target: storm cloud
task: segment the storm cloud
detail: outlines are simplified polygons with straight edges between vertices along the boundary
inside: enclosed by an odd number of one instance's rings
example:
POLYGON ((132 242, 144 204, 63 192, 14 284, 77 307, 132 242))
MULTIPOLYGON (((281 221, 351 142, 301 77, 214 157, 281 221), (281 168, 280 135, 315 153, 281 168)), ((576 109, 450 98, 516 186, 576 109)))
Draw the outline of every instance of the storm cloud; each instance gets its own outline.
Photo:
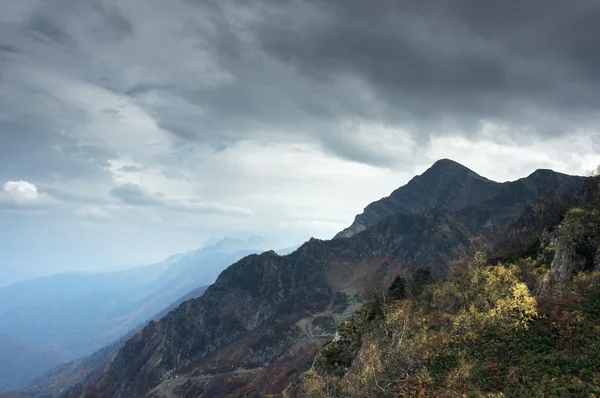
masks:
MULTIPOLYGON (((521 177, 541 166, 579 175, 600 163, 600 52, 596 51, 600 37, 600 3, 592 0, 532 0, 492 3, 473 0, 422 1, 392 0, 254 0, 180 0, 82 1, 71 0, 0 0, 0 183, 24 181, 59 203, 37 220, 48 230, 89 228, 88 248, 98 253, 112 250, 115 258, 156 261, 157 251, 142 257, 148 238, 161 242, 162 255, 190 247, 213 234, 260 233, 293 242, 307 235, 328 237, 347 225, 366 204, 387 194, 441 157, 454 158, 486 176, 500 181, 521 177), (127 247, 108 238, 129 227, 147 231, 132 238, 127 247)), ((17 206, 5 190, 0 212, 17 206)), ((10 266, 28 261, 17 255, 10 266)), ((0 234, 13 233, 7 222, 0 234)), ((19 222, 11 212, 11 223, 19 222)))

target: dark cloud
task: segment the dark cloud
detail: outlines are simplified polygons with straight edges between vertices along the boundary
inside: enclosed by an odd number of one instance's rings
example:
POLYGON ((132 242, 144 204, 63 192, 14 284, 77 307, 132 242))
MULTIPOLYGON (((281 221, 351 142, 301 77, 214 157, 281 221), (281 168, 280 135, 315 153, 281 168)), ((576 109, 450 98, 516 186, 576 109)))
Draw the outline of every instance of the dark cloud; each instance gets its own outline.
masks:
POLYGON ((100 111, 103 113, 109 115, 115 118, 123 118, 123 117, 120 110, 118 109, 111 108, 107 108, 100 111))
POLYGON ((293 0, 276 2, 264 0, 249 5, 239 2, 193 2, 210 22, 210 29, 189 23, 182 34, 198 37, 198 47, 207 50, 220 69, 233 77, 224 83, 197 87, 186 81, 156 84, 144 83, 129 90, 128 95, 136 96, 164 92, 202 110, 189 118, 177 108, 160 107, 152 112, 160 125, 180 139, 195 142, 249 139, 264 130, 279 131, 283 135, 298 130, 319 140, 330 153, 353 160, 379 165, 395 164, 393 158, 379 157, 361 149, 361 141, 340 127, 340 122, 354 119, 410 128, 417 143, 426 144, 431 136, 456 132, 477 138, 485 121, 504 126, 515 141, 527 142, 534 138, 564 135, 572 132, 574 125, 589 130, 597 121, 597 105, 600 101, 600 57, 595 49, 600 35, 600 4, 590 0, 577 0, 573 2, 529 0, 512 4, 501 3, 490 5, 473 0, 427 1, 418 2, 390 0, 293 0))
POLYGON ((11 179, 17 178, 35 181, 50 181, 74 178, 85 178, 89 180, 104 177, 106 173, 107 160, 115 155, 106 148, 98 145, 84 145, 78 143, 76 137, 62 133, 43 120, 30 116, 27 121, 23 118, 0 121, 0 178, 11 179))
MULTIPOLYGON (((176 88, 175 86, 168 84, 160 84, 144 83, 135 85, 126 91, 124 94, 134 97, 138 95, 159 91, 163 92, 171 90, 176 88)), ((108 80, 106 77, 103 79, 108 80)))
POLYGON ((141 172, 142 170, 140 167, 132 165, 128 165, 130 166, 125 166, 120 168, 119 171, 124 172, 141 172))
POLYGON ((134 28, 128 17, 121 11, 117 5, 109 5, 99 2, 92 2, 89 6, 98 13, 100 21, 101 22, 92 28, 94 32, 100 40, 119 41, 126 39, 134 34, 134 28))
POLYGON ((4 44, 0 43, 0 53, 9 53, 16 54, 20 52, 15 46, 8 44, 4 44))
POLYGON ((58 24, 43 14, 37 14, 32 16, 26 27, 36 38, 43 39, 49 39, 57 43, 70 46, 74 44, 75 40, 58 24))
POLYGON ((195 201, 186 201, 170 199, 163 193, 152 194, 145 191, 139 186, 131 183, 127 183, 115 188, 110 191, 111 195, 126 204, 134 206, 154 206, 176 211, 203 214, 214 214, 232 216, 251 216, 253 212, 245 208, 216 203, 212 203, 194 200, 195 201))
MULTIPOLYGON (((179 250, 182 241, 175 232, 187 224, 195 229, 186 238, 196 245, 200 230, 261 231, 274 235, 311 234, 326 237, 347 225, 366 204, 388 193, 441 157, 453 157, 486 176, 503 180, 520 177, 541 166, 576 174, 600 161, 600 51, 600 3, 596 0, 525 0, 518 2, 486 2, 479 0, 255 0, 89 1, 67 0, 18 0, 0 2, 0 181, 28 181, 58 204, 48 208, 45 217, 17 217, 4 223, 4 237, 25 243, 10 246, 30 248, 31 236, 55 239, 47 253, 70 252, 73 247, 96 248, 97 263, 107 263, 102 238, 118 236, 130 222, 145 232, 155 228, 164 251, 179 250), (84 216, 107 218, 115 233, 90 237, 86 244, 65 244, 66 230, 79 238, 87 235, 70 225, 84 216), (16 233, 25 218, 31 225, 16 233), (165 224, 148 227, 161 218, 165 224)), ((131 246, 146 254, 148 238, 142 234, 129 234, 131 246)), ((4 193, 4 221, 16 211, 15 198, 4 193)), ((25 256, 14 265, 40 263, 28 255, 38 250, 22 250, 25 256)), ((122 240, 117 239, 115 255, 121 258, 122 240)))
POLYGON ((108 199, 87 193, 80 194, 67 190, 53 187, 43 184, 39 186, 45 192, 52 197, 62 202, 72 204, 76 204, 87 205, 91 204, 100 205, 105 205, 111 203, 108 199))
POLYGON ((124 184, 115 188, 110 191, 111 196, 119 199, 124 203, 135 206, 152 206, 161 205, 162 203, 161 199, 144 191, 142 188, 135 184, 127 183, 129 184, 124 184))
MULTIPOLYGON (((600 3, 592 0, 558 1, 527 0, 517 3, 484 4, 475 0, 422 1, 394 0, 260 0, 251 4, 238 1, 175 1, 170 8, 157 4, 139 9, 129 4, 112 1, 84 3, 67 0, 53 0, 33 9, 23 25, 27 30, 70 49, 55 54, 10 35, 0 48, 12 53, 38 51, 41 61, 67 68, 72 75, 134 100, 156 121, 156 126, 176 137, 175 150, 188 150, 186 144, 209 143, 220 151, 241 140, 308 140, 319 143, 329 154, 363 163, 399 168, 413 159, 398 159, 385 143, 365 146, 364 138, 344 126, 349 121, 380 124, 409 131, 411 140, 424 148, 432 137, 451 133, 480 138, 484 121, 501 125, 506 136, 521 144, 542 137, 554 137, 582 130, 587 134, 597 126, 600 97, 600 54, 595 50, 600 36, 600 3)), ((77 147, 74 154, 64 151, 62 157, 85 161, 85 172, 102 172, 108 158, 120 155, 115 150, 86 156, 77 147)), ((127 119, 116 103, 100 111, 122 120, 127 119)), ((36 145, 34 150, 42 152, 48 148, 36 145)), ((41 142, 51 141, 39 132, 41 142)), ((49 162, 59 162, 44 153, 49 162)))
POLYGON ((600 5, 585 0, 570 2, 528 0, 516 6, 500 3, 490 6, 477 1, 417 2, 377 0, 373 2, 349 1, 316 1, 289 2, 287 7, 278 7, 266 14, 257 27, 257 37, 263 49, 312 79, 331 80, 341 73, 353 73, 365 81, 387 102, 389 115, 393 115, 395 109, 405 110, 416 119, 456 114, 476 120, 487 118, 509 119, 519 117, 519 107, 524 105, 554 107, 565 105, 567 99, 560 96, 577 94, 573 89, 580 85, 599 84, 595 76, 584 71, 597 70, 597 51, 591 51, 600 36, 597 20, 600 15, 600 5))

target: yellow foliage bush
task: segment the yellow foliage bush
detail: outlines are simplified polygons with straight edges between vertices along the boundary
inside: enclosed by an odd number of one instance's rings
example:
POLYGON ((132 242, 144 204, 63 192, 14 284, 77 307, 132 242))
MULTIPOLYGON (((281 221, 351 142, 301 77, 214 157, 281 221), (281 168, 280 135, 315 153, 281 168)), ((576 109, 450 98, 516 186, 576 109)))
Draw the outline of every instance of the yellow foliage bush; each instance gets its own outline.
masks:
MULTIPOLYGON (((385 307, 381 318, 374 320, 362 332, 362 345, 350 368, 340 377, 316 373, 314 369, 307 373, 297 388, 298 396, 317 397, 319 392, 324 397, 412 396, 429 396, 427 391, 432 382, 424 368, 428 360, 450 344, 477 338, 481 333, 492 328, 500 333, 509 334, 526 329, 530 321, 536 316, 537 304, 525 284, 518 277, 519 271, 515 265, 486 266, 484 255, 478 254, 472 260, 460 263, 451 269, 445 281, 430 285, 416 298, 393 302, 385 307)), ((458 383, 462 373, 469 371, 471 364, 464 363, 459 365, 449 381, 453 384, 458 383)))

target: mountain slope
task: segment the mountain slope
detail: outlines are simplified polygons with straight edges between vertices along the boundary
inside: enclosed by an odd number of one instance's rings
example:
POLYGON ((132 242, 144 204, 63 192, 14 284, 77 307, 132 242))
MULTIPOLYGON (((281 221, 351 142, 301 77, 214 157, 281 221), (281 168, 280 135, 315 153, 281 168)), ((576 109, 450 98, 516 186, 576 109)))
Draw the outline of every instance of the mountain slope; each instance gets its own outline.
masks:
MULTIPOLYGON (((279 256, 272 252, 249 256, 225 270, 201 298, 187 302, 158 322, 153 322, 127 342, 103 377, 87 386, 83 396, 187 396, 204 397, 225 395, 246 396, 252 391, 278 393, 284 388, 281 383, 310 362, 312 347, 330 337, 331 329, 324 325, 338 320, 339 297, 357 305, 366 291, 397 274, 410 275, 419 268, 428 267, 434 276, 444 276, 450 261, 475 250, 472 238, 478 238, 492 249, 509 238, 518 245, 529 244, 528 239, 557 220, 535 213, 534 222, 524 222, 532 203, 545 195, 574 195, 587 180, 542 170, 514 183, 498 184, 477 176, 468 169, 447 160, 436 164, 422 176, 434 176, 411 181, 410 195, 418 199, 420 191, 434 198, 422 201, 432 206, 421 211, 411 204, 375 205, 380 219, 367 229, 346 239, 327 241, 311 240, 291 255, 279 256)), ((345 317, 351 306, 342 310, 345 317)))
MULTIPOLYGON (((448 214, 430 214, 426 215, 401 215, 385 221, 373 230, 346 241, 323 242, 313 239, 288 256, 279 256, 273 252, 249 256, 225 270, 200 299, 188 301, 158 322, 153 322, 129 341, 118 354, 100 385, 108 383, 108 389, 93 393, 132 397, 137 396, 202 360, 218 348, 232 344, 249 333, 260 331, 260 335, 273 337, 273 341, 266 339, 236 346, 236 357, 232 367, 254 368, 276 360, 297 344, 297 338, 281 333, 303 318, 304 312, 318 313, 326 310, 333 300, 335 291, 360 292, 372 277, 379 279, 379 274, 402 268, 406 269, 420 265, 436 264, 441 270, 453 251, 469 243, 467 237, 448 214), (428 242, 427 246, 420 245, 421 239, 428 242)), ((214 362, 199 366, 205 369, 224 366, 217 357, 214 362)))
MULTIPOLYGON (((453 265, 447 277, 439 283, 430 283, 412 294, 407 288, 402 296, 386 301, 379 300, 368 303, 338 327, 336 338, 323 346, 310 369, 287 388, 283 396, 287 398, 327 397, 453 397, 462 396, 551 397, 591 397, 600 395, 600 197, 597 185, 592 200, 584 194, 577 206, 566 211, 524 251, 512 253, 509 259, 488 259, 480 253, 472 258, 465 258, 453 265)), ((536 212, 544 218, 541 203, 536 212)))
POLYGON ((58 355, 41 349, 30 346, 4 335, 0 334, 0 390, 20 388, 27 386, 37 375, 47 371, 62 362, 65 359, 58 355))

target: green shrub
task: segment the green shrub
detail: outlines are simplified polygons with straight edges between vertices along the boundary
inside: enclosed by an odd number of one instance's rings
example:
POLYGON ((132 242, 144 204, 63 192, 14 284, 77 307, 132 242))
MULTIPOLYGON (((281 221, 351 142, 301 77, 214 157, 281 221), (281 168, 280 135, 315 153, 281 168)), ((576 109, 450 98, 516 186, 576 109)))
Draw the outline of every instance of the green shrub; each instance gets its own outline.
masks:
POLYGON ((396 300, 401 300, 406 298, 406 279, 400 276, 396 276, 392 281, 388 289, 388 294, 389 292, 390 297, 396 300))

